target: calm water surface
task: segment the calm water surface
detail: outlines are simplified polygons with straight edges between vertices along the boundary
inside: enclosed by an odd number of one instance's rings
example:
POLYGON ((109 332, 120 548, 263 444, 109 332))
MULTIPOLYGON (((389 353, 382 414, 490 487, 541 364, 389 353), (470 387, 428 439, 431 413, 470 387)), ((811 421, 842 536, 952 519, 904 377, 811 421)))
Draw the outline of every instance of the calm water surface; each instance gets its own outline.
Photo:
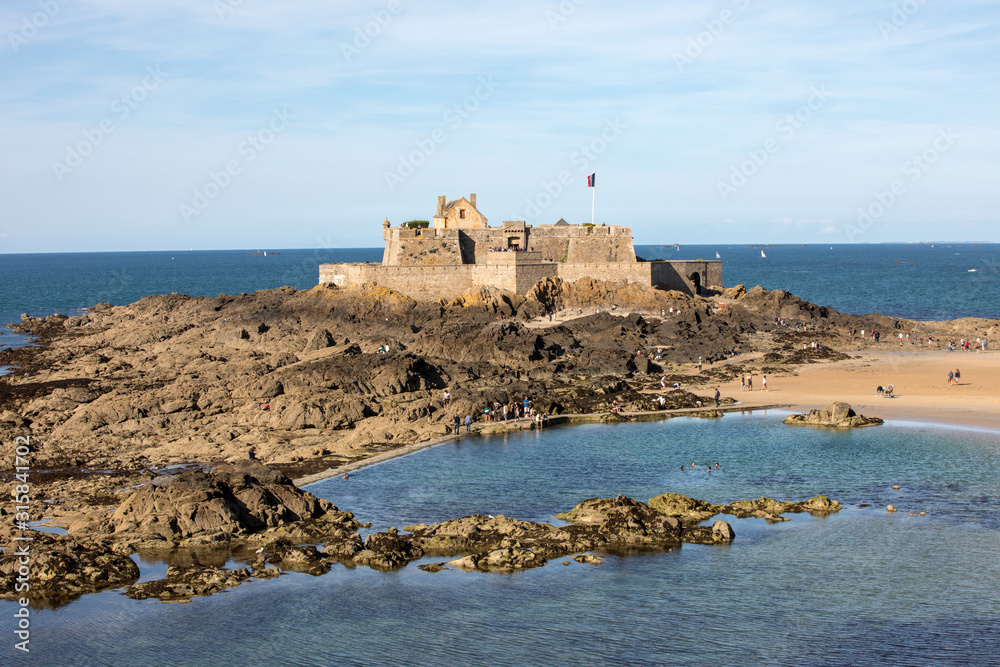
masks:
POLYGON ((224 594, 176 605, 132 601, 114 591, 86 597, 60 610, 34 613, 31 663, 42 665, 425 665, 675 664, 680 665, 992 665, 1000 642, 1000 498, 996 492, 1000 458, 996 433, 899 423, 845 433, 785 427, 774 412, 767 415, 733 415, 714 422, 691 419, 614 426, 594 425, 460 441, 363 469, 346 481, 332 478, 309 488, 379 529, 482 512, 543 521, 587 498, 622 493, 643 500, 661 492, 674 491, 717 502, 766 496, 794 500, 823 493, 847 505, 843 512, 823 519, 797 515, 781 524, 731 519, 738 538, 726 547, 685 545, 677 551, 608 558, 599 567, 555 560, 546 567, 513 575, 418 571, 414 564, 391 574, 339 567, 321 578, 292 573, 277 580, 252 582, 224 594), (721 472, 678 470, 692 463, 722 463, 721 472), (888 502, 901 508, 894 516, 883 511, 888 502))

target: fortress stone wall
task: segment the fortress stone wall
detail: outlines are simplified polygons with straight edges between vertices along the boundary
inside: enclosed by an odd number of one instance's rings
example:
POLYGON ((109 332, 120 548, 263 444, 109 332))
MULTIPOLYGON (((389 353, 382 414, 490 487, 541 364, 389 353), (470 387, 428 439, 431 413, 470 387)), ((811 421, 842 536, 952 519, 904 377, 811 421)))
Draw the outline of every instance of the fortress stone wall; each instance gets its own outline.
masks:
POLYGON ((449 202, 440 196, 433 227, 418 229, 394 227, 387 220, 383 224, 384 251, 382 264, 324 264, 319 267, 319 283, 346 287, 375 283, 421 300, 451 299, 478 287, 493 286, 524 295, 539 279, 557 276, 571 282, 586 277, 621 284, 630 283, 694 293, 707 286, 722 286, 722 261, 636 261, 630 226, 571 225, 562 221, 553 225, 528 225, 522 221, 509 221, 498 227, 489 227, 485 217, 476 208, 476 199, 474 195, 449 202))

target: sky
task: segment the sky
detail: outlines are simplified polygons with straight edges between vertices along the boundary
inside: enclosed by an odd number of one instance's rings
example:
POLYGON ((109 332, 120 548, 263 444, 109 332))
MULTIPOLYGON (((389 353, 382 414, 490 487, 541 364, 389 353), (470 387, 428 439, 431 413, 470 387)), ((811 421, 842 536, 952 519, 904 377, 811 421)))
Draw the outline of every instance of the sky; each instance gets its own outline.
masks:
POLYGON ((128 0, 5 0, 0 7, 0 253, 241 248, 381 247, 381 223, 432 218, 439 194, 453 199, 477 192, 479 208, 493 226, 509 220, 630 225, 636 244, 1000 241, 1000 2, 977 0, 843 0, 832 2, 565 0, 561 2, 354 1, 175 0, 153 4, 128 0))

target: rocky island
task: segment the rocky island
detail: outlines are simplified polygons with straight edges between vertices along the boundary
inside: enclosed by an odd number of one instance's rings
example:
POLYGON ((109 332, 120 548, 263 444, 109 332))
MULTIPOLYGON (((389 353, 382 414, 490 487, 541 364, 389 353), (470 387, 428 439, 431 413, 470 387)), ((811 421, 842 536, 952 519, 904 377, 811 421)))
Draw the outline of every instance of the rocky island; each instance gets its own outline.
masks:
MULTIPOLYGON (((848 360, 853 328, 913 331, 941 336, 995 326, 995 322, 917 323, 877 315, 851 316, 761 287, 705 290, 704 295, 582 279, 570 283, 557 277, 540 280, 524 295, 486 286, 452 299, 418 301, 383 287, 281 289, 205 299, 176 294, 147 297, 126 307, 98 304, 80 316, 23 317, 13 328, 32 335, 38 345, 0 351, 0 363, 15 368, 0 380, 0 429, 6 462, 14 461, 15 439, 27 437, 35 493, 32 510, 66 535, 35 534, 45 599, 54 604, 84 593, 134 583, 139 573, 129 555, 138 550, 172 553, 168 579, 130 587, 130 596, 178 599, 213 592, 255 577, 277 576, 281 568, 320 573, 339 561, 391 569, 426 555, 460 556, 451 565, 469 570, 516 570, 563 556, 600 560, 589 552, 638 547, 673 548, 683 542, 719 544, 734 538, 729 524, 696 525, 721 513, 778 520, 787 511, 832 512, 840 507, 821 497, 796 506, 765 499, 722 506, 665 494, 643 503, 626 498, 590 499, 562 516, 566 527, 479 516, 361 536, 355 516, 295 487, 291 479, 343 471, 378 457, 457 437, 454 419, 475 416, 473 431, 484 432, 582 420, 623 420, 686 414, 712 417, 741 406, 729 395, 714 399, 715 388, 747 373, 792 374, 809 365, 848 360), (528 399, 535 418, 501 418, 502 409, 528 399), (231 555, 249 564, 241 570, 221 570, 231 555)), ((0 561, 4 595, 11 596, 16 564, 9 546, 0 561)), ((3 542, 11 545, 12 521, 5 515, 3 542)))

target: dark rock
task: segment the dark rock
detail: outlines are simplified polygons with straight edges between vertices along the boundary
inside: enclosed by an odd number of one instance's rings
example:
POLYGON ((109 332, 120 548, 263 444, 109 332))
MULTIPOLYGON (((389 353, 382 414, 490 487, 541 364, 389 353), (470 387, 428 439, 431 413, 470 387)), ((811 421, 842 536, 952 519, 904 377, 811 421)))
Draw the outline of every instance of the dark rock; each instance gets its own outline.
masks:
MULTIPOLYGON (((317 519, 337 510, 333 505, 295 487, 287 477, 256 462, 246 462, 218 466, 210 474, 196 470, 182 473, 164 486, 148 484, 132 492, 113 514, 111 522, 115 535, 138 538, 143 541, 157 541, 190 546, 247 536, 260 531, 307 519, 317 519)), ((333 515, 350 527, 354 519, 333 515)))
POLYGON ((147 599, 153 597, 163 602, 178 602, 187 601, 192 597, 209 595, 238 585, 246 581, 252 573, 247 567, 231 570, 213 566, 170 566, 167 571, 165 579, 146 582, 131 586, 125 591, 128 597, 139 600, 147 599))
POLYGON ((364 549, 356 554, 353 558, 354 562, 377 569, 392 569, 400 567, 410 561, 420 559, 423 555, 423 549, 406 537, 400 537, 394 528, 388 531, 369 535, 365 541, 364 549))
POLYGON ((884 423, 882 419, 857 415, 850 405, 844 402, 836 402, 822 410, 812 410, 807 414, 798 414, 787 417, 782 423, 793 425, 801 425, 840 428, 853 428, 880 425, 884 423))
POLYGON ((140 572, 133 560, 126 555, 116 553, 109 542, 81 540, 70 536, 35 532, 30 534, 31 541, 4 540, 7 547, 0 558, 0 599, 16 599, 26 594, 15 590, 20 565, 17 551, 19 546, 28 545, 30 556, 30 598, 34 604, 63 604, 83 594, 126 585, 138 579, 140 572))

